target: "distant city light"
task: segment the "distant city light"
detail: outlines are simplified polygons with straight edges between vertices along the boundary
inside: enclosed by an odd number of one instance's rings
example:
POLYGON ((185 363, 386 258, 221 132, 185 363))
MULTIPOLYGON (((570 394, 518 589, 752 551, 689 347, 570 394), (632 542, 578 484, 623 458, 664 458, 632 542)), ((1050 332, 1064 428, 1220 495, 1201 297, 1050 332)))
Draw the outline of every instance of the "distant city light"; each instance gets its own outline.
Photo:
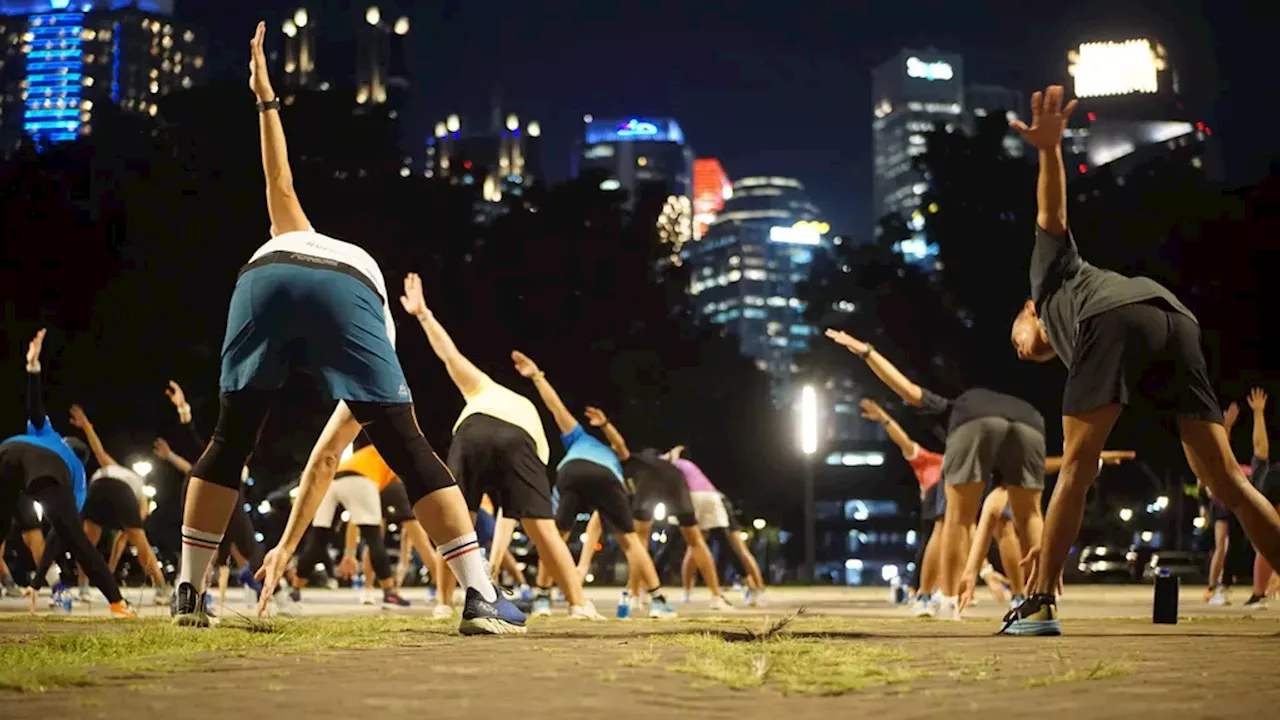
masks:
POLYGON ((260 502, 257 508, 258 512, 263 515, 266 515, 270 513, 272 508, 270 502, 266 500, 260 502))
POLYGON ((282 32, 287 36, 291 38, 295 37, 298 32, 298 28, 292 19, 287 19, 283 21, 282 32))
POLYGON ((143 495, 149 498, 153 498, 157 495, 157 490, 155 486, 149 485, 144 485, 143 490, 143 495))
POLYGON ((636 118, 631 118, 617 128, 617 135, 621 137, 657 135, 659 131, 658 126, 652 122, 642 121, 636 118))
POLYGON ((514 114, 509 114, 506 119, 506 126, 507 130, 512 131, 516 131, 519 127, 519 123, 518 116, 514 114))
POLYGON ((755 518, 752 524, 755 530, 764 530, 767 524, 765 518, 755 518))
POLYGON ((609 178, 600 183, 599 188, 604 191, 615 191, 621 188, 621 183, 617 179, 609 178))
POLYGON ((528 135, 531 137, 539 137, 541 133, 540 125, 537 121, 533 121, 528 124, 527 129, 528 135))
POLYGON ((380 9, 376 6, 372 6, 366 11, 365 18, 367 23, 372 26, 377 26, 380 22, 381 18, 380 9))
POLYGON ((307 10, 304 8, 298 8, 294 14, 293 19, 294 24, 299 28, 305 28, 309 21, 309 16, 307 10))
POLYGON ((1164 48, 1157 44, 1153 47, 1148 39, 1132 39, 1122 42, 1102 42, 1084 43, 1068 54, 1069 72, 1074 77, 1074 93, 1080 98, 1124 95, 1138 93, 1155 93, 1159 91, 1158 74, 1168 67, 1164 58, 1164 48))
POLYGON ((667 517, 667 510, 665 504, 659 501, 654 507, 653 516, 654 520, 660 522, 667 517))
POLYGON ((810 384, 802 387, 800 407, 800 414, 801 450, 806 455, 811 455, 817 450, 818 438, 818 402, 816 390, 810 384))
POLYGON ((446 120, 446 127, 449 132, 457 132, 460 128, 460 120, 459 116, 455 114, 450 114, 446 120))
POLYGON ((1143 543, 1150 543, 1154 536, 1154 532, 1147 530, 1149 531, 1143 531, 1140 536, 1143 543))
POLYGON ((153 469, 153 465, 149 461, 143 460, 133 462, 132 467, 133 472, 142 477, 147 477, 153 469))
POLYGON ((1119 516, 1122 521, 1127 522, 1131 520, 1133 516, 1133 510, 1129 508, 1122 508, 1119 512, 1119 516))
POLYGON ((925 62, 917 57, 909 57, 906 62, 906 72, 909 77, 933 81, 944 81, 953 79, 954 75, 952 66, 948 63, 943 61, 925 62))
POLYGON ((895 564, 883 565, 881 574, 883 579, 887 582, 899 577, 899 569, 895 564))
POLYGON ((1196 516, 1193 521, 1193 526, 1198 529, 1202 529, 1206 527, 1207 523, 1206 519, 1202 516, 1196 516))
POLYGON ((1170 503, 1170 497, 1162 495, 1157 498, 1154 504, 1158 508, 1162 510, 1167 509, 1170 503))
POLYGON ((409 32, 410 26, 410 22, 408 17, 401 17, 395 22, 393 30, 395 34, 403 36, 409 32))
POLYGON ((861 559, 855 558, 850 558, 845 561, 845 568, 851 570, 861 570, 863 567, 863 563, 861 559))

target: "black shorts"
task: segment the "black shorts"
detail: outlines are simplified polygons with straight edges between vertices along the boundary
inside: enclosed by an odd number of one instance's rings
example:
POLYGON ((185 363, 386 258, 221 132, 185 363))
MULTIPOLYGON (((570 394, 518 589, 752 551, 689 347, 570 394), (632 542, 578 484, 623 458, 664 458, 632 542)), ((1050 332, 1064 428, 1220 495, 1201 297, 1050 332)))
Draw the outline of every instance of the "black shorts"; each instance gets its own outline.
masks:
POLYGON ((1258 491, 1262 493, 1273 506, 1280 506, 1280 467, 1274 466, 1267 460, 1265 460, 1254 456, 1251 466, 1251 480, 1258 491))
POLYGON ((728 520, 728 530, 732 532, 740 532, 742 528, 741 524, 738 520, 736 507, 732 503, 727 496, 722 493, 721 496, 725 509, 728 520))
POLYGON ((139 502, 130 485, 124 481, 109 477, 102 477, 90 483, 81 515, 86 520, 93 522, 106 529, 134 529, 143 527, 139 502))
POLYGON ((1201 346, 1200 328, 1193 319, 1175 311, 1162 301, 1155 300, 1122 306, 1087 319, 1080 324, 1072 366, 1069 370, 1063 397, 1063 415, 1075 416, 1112 403, 1152 410, 1162 417, 1198 420, 1221 423, 1224 416, 1208 377, 1206 363, 1201 346))
POLYGON ((938 481, 922 495, 921 506, 921 519, 925 521, 934 521, 945 517, 946 503, 945 483, 938 481))
POLYGON ((635 521, 652 522, 657 504, 664 504, 666 516, 675 518, 680 527, 697 527, 697 519, 689 489, 686 483, 681 480, 678 484, 674 483, 660 485, 653 482, 641 485, 631 499, 632 516, 635 521))
POLYGON ((526 431, 515 425, 488 415, 477 413, 467 417, 458 428, 449 450, 448 465, 466 499, 469 511, 478 511, 483 495, 488 494, 493 502, 495 510, 501 508, 504 516, 516 519, 549 519, 555 516, 551 495, 551 484, 546 466, 539 458, 534 440, 526 431))
POLYGON ((558 509, 555 516, 560 532, 567 532, 572 529, 580 512, 599 511, 605 534, 614 535, 634 532, 634 527, 629 497, 618 477, 607 467, 585 460, 571 460, 558 470, 556 488, 560 496, 558 509))
POLYGON ((1215 523, 1220 521, 1229 522, 1233 516, 1226 506, 1216 501, 1211 500, 1208 504, 1209 515, 1211 523, 1215 523))
POLYGON ((380 493, 383 510, 383 519, 388 523, 401 523, 416 519, 405 488, 402 482, 392 481, 380 493))
POLYGON ((40 530, 42 526, 41 518, 35 507, 36 499, 28 494, 24 493, 18 496, 13 516, 15 528, 21 533, 40 530))
POLYGON ((72 484, 71 473, 62 457, 50 449, 28 442, 13 441, 0 444, 0 485, 9 485, 20 492, 30 490, 37 479, 49 478, 64 484, 69 488, 72 484))

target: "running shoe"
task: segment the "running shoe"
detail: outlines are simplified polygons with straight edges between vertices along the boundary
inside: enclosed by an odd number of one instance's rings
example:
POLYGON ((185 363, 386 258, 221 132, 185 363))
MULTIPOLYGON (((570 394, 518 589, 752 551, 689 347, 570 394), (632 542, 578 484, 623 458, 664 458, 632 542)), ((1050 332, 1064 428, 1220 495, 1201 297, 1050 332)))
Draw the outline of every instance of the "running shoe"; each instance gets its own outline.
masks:
POLYGON ((382 601, 382 609, 395 610, 411 607, 411 603, 405 599, 395 590, 384 590, 382 601))
MULTIPOLYGON (((549 617, 552 613, 551 602, 549 596, 538 596, 533 600, 532 607, 530 614, 535 617, 549 617)), ((571 612, 572 615, 572 607, 571 612)))
POLYGON ((302 615, 302 606, 300 601, 294 597, 294 591, 288 591, 282 588, 278 588, 272 599, 274 606, 274 613, 286 617, 294 618, 302 615))
POLYGON ((263 588, 262 583, 255 578, 254 568, 247 564, 239 570, 238 579, 239 583, 248 591, 252 592, 253 596, 252 602, 257 602, 260 598, 260 594, 263 588))
POLYGON ((1267 609, 1268 606, 1267 597, 1255 594, 1251 594, 1250 598, 1243 603, 1242 609, 1249 611, 1254 611, 1267 609))
POLYGON ((77 598, 78 602, 87 604, 91 602, 92 597, 90 588, 87 580, 83 580, 79 583, 78 590, 78 596, 77 598))
POLYGON ((210 620, 209 605, 206 599, 201 596, 190 583, 183 582, 178 585, 175 599, 171 606, 171 611, 174 626, 205 628, 210 627, 210 620))
POLYGON ((109 609, 110 617, 114 619, 136 619, 137 615, 127 601, 123 600, 119 602, 111 603, 109 609))
POLYGON ((5 576, 0 582, 0 584, 3 588, 3 595, 12 598, 22 597, 23 595, 22 589, 17 585, 11 576, 5 576))
POLYGON ((685 590, 682 595, 682 604, 689 604, 691 601, 691 591, 685 590))
POLYGON ((1057 636, 1062 634, 1057 614, 1057 608, 1054 595, 1032 595, 1017 608, 1010 611, 1004 616, 1003 625, 998 634, 1033 636, 1057 636))
POLYGON ((1010 601, 1009 609, 1014 610, 1018 608, 1026 599, 1026 597, 1022 595, 1013 595, 1010 601))
MULTIPOLYGON (((603 621, 608 619, 598 612, 593 603, 588 601, 583 605, 570 607, 568 618, 572 620, 580 620, 603 621)), ((550 614, 548 606, 548 614, 550 614)))
POLYGON ((154 587, 154 605, 163 607, 169 605, 173 592, 173 588, 167 585, 154 587))
POLYGON ((764 590, 756 590, 750 592, 750 595, 748 603, 750 607, 765 607, 768 605, 764 595, 764 590))
POLYGON ((426 600, 427 604, 435 604, 438 600, 438 589, 433 585, 427 587, 426 594, 426 600))
POLYGON ((909 612, 910 616, 916 618, 931 618, 935 616, 937 610, 929 595, 917 595, 915 602, 911 606, 909 612))
POLYGON ((654 596, 648 610, 648 617, 655 619, 672 619, 677 618, 678 614, 673 606, 662 596, 654 596))
POLYGON ((1224 606, 1229 604, 1229 603, 1225 594, 1220 588, 1212 594, 1206 602, 1209 606, 1224 606))
POLYGON ((957 620, 961 619, 958 605, 958 601, 956 597, 950 597, 942 596, 935 599, 933 603, 934 617, 945 620, 957 620))
POLYGON ((453 618, 454 612, 450 605, 438 604, 433 608, 432 615, 433 619, 441 620, 453 618))
POLYGON ((710 609, 714 611, 733 611, 737 609, 727 601, 722 594, 713 598, 710 602, 710 609))
POLYGON ((475 588, 468 588, 459 631, 462 635, 501 634, 522 634, 526 632, 526 617, 499 592, 494 602, 486 601, 475 588))
POLYGON ((48 606, 51 608, 57 608, 61 603, 64 595, 71 590, 60 582, 53 585, 50 593, 50 597, 48 606))

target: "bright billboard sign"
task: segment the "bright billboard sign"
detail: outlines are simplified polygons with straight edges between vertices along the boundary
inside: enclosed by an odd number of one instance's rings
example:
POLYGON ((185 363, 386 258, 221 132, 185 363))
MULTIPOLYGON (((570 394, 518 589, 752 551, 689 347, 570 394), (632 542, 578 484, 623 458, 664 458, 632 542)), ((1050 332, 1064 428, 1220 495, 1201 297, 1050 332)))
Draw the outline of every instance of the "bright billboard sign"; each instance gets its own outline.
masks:
POLYGON ((1101 42, 1083 43, 1074 51, 1068 53, 1069 71, 1073 78, 1075 95, 1081 98, 1115 96, 1143 93, 1153 94, 1159 91, 1159 73, 1167 68, 1164 50, 1159 44, 1153 45, 1149 39, 1132 39, 1120 42, 1101 42))
POLYGON ((822 237, 831 229, 827 223, 815 221, 800 221, 789 227, 781 226, 775 226, 770 229, 770 242, 784 244, 811 245, 820 245, 822 237))
POLYGON ((954 72, 952 67, 949 63, 942 61, 925 62, 918 57, 911 56, 906 61, 906 72, 908 77, 933 81, 945 81, 953 79, 954 72))

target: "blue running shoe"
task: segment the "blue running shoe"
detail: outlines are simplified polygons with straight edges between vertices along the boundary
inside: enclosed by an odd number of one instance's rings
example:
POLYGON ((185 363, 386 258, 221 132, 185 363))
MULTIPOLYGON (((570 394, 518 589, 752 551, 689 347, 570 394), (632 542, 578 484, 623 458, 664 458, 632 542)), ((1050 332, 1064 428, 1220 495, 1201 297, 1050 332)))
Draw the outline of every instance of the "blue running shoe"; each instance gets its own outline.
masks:
POLYGON ((1004 624, 998 634, 1028 636, 1061 636, 1061 629, 1057 615, 1056 598, 1051 595, 1035 595, 1028 598, 1018 606, 1007 613, 1004 618, 1004 624))
POLYGON ((500 634, 522 634, 526 632, 526 618, 517 608, 500 593, 492 604, 484 599, 475 588, 468 588, 459 633, 465 635, 500 634))
POLYGON ((184 582, 179 584, 171 601, 170 607, 173 624, 184 627, 206 628, 210 626, 210 619, 211 599, 208 593, 204 593, 202 598, 192 585, 184 582))
POLYGON ((552 613, 552 609, 550 597, 546 596, 538 596, 533 600, 532 607, 532 615, 536 617, 549 617, 552 613))
POLYGON ((382 609, 395 610, 411 607, 411 603, 405 599, 395 590, 383 590, 382 609))
POLYGON ((262 583, 256 579, 254 570, 250 565, 246 565, 239 571, 238 580, 241 585, 249 588, 254 592, 255 598, 260 599, 261 592, 263 588, 262 583))

